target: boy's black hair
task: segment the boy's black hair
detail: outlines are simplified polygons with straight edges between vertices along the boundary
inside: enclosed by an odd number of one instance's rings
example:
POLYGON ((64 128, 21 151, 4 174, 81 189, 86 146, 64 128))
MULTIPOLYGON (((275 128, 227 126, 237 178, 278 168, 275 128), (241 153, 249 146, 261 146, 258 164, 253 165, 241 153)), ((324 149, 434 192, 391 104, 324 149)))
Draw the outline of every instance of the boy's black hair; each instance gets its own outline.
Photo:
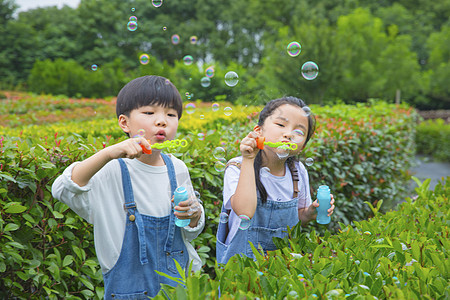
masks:
POLYGON ((129 116, 131 111, 147 105, 155 105, 172 108, 176 110, 178 115, 178 119, 180 119, 182 115, 182 102, 181 97, 176 87, 167 79, 163 77, 154 75, 149 75, 140 77, 133 80, 126 84, 120 91, 117 98, 116 107, 116 114, 118 118, 121 114, 129 116))
MULTIPOLYGON (((272 100, 267 103, 261 112, 259 116, 258 123, 259 126, 262 126, 267 118, 280 106, 286 104, 297 106, 303 109, 307 106, 304 101, 298 98, 289 96, 276 99, 272 100)), ((256 186, 259 192, 259 194, 263 203, 267 202, 267 192, 261 181, 260 176, 260 170, 262 166, 262 157, 263 151, 259 151, 255 158, 254 163, 255 178, 256 186)), ((315 117, 312 113, 308 113, 308 130, 306 138, 304 145, 305 146, 312 136, 314 134, 316 122, 315 117)), ((286 162, 291 172, 294 170, 296 158, 290 156, 286 161, 286 162)))

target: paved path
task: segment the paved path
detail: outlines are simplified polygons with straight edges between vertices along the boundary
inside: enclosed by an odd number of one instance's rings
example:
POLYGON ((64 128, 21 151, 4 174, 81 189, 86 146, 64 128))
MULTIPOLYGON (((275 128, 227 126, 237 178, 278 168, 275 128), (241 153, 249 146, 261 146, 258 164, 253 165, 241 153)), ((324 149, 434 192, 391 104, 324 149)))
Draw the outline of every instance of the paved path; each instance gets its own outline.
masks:
MULTIPOLYGON (((416 166, 411 169, 412 175, 418 178, 422 183, 426 179, 431 178, 430 189, 434 191, 434 188, 442 177, 450 176, 450 163, 440 162, 435 162, 426 157, 420 156, 416 156, 416 166)), ((410 185, 412 191, 417 185, 412 179, 410 185)))

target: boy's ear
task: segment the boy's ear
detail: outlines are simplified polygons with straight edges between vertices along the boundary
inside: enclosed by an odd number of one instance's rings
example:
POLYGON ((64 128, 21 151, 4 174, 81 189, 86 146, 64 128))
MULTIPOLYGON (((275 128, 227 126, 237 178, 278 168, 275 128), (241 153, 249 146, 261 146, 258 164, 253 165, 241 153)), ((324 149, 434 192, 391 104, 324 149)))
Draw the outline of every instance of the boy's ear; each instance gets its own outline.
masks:
POLYGON ((121 114, 118 119, 118 123, 120 127, 121 127, 124 132, 129 133, 130 131, 128 124, 129 121, 127 116, 121 114))

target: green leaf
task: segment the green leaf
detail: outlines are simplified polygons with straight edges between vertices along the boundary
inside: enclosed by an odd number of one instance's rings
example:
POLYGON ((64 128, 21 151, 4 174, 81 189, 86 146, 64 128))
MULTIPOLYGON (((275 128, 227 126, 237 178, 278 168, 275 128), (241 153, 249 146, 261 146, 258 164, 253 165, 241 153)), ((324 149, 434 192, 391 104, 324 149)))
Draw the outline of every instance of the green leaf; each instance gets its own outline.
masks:
POLYGON ((20 228, 20 226, 16 224, 12 223, 9 223, 5 226, 4 231, 6 232, 10 231, 14 231, 20 228))
POLYGON ((72 264, 73 260, 74 260, 72 255, 68 255, 64 257, 63 264, 62 262, 63 267, 65 267, 71 264, 72 264))
POLYGON ((18 202, 9 202, 11 203, 7 203, 4 207, 6 213, 21 213, 27 209, 28 208, 22 205, 18 202))
POLYGON ((81 276, 77 278, 79 278, 79 279, 88 289, 93 290, 94 290, 94 285, 87 279, 81 276))

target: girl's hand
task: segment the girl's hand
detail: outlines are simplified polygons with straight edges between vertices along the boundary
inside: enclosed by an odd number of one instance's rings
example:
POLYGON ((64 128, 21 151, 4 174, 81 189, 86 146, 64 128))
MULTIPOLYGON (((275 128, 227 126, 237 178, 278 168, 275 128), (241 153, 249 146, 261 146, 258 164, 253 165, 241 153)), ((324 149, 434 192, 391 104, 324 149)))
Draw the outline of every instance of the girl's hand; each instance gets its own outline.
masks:
MULTIPOLYGON (((334 203, 335 202, 333 194, 331 194, 331 198, 330 203, 331 207, 326 211, 328 211, 328 215, 326 216, 331 216, 333 214, 335 206, 334 203)), ((313 207, 315 208, 319 207, 319 202, 318 204, 317 198, 312 204, 313 207)), ((316 212, 315 214, 317 214, 316 212)))
MULTIPOLYGON (((181 202, 176 206, 174 208, 176 211, 174 213, 175 216, 180 219, 190 219, 191 221, 190 225, 191 227, 195 227, 197 223, 201 216, 202 208, 201 210, 201 205, 195 196, 191 196, 190 198, 186 200, 181 202), (181 211, 182 212, 177 212, 177 211, 181 211)), ((172 202, 174 201, 174 197, 172 197, 172 202)))
POLYGON ((253 131, 251 131, 241 142, 240 146, 240 150, 243 157, 244 158, 250 159, 254 159, 259 151, 258 147, 257 149, 257 145, 256 138, 259 136, 253 131))
POLYGON ((110 159, 125 158, 129 158, 131 159, 140 157, 143 153, 141 146, 141 144, 148 149, 151 149, 151 146, 147 140, 143 137, 137 137, 133 138, 130 138, 119 143, 105 148, 109 155, 110 159))

